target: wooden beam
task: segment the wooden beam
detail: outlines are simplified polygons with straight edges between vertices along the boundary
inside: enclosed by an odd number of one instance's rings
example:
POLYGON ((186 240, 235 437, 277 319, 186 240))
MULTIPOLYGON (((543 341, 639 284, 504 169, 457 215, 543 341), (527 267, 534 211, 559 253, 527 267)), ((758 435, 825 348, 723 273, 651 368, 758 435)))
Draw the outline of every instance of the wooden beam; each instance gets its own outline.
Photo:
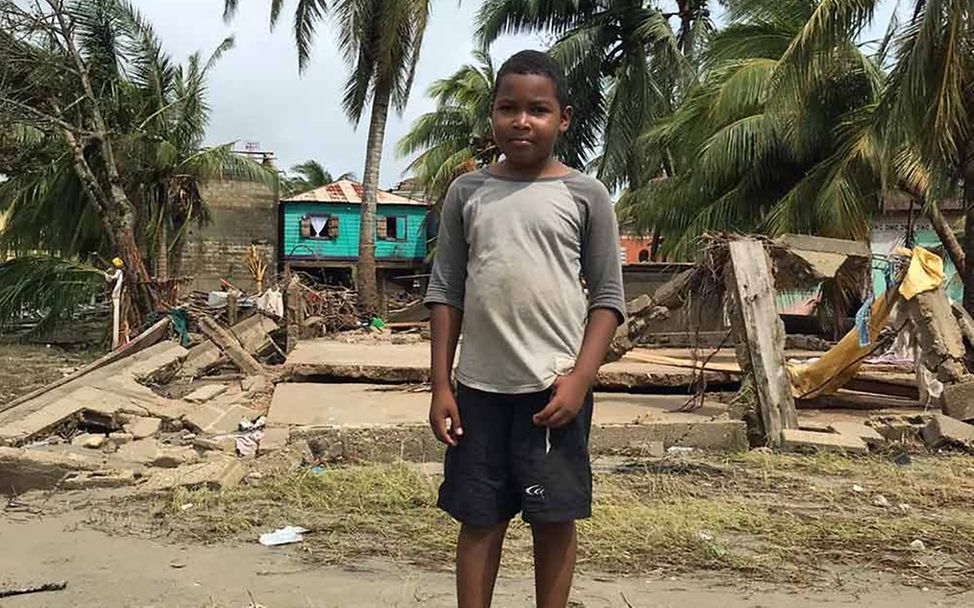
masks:
POLYGON ((738 359, 743 369, 752 371, 763 433, 769 446, 778 447, 782 444, 782 430, 798 428, 797 412, 791 390, 791 385, 785 364, 785 334, 783 324, 776 310, 774 299, 775 291, 768 257, 761 242, 753 239, 743 239, 729 242, 730 263, 725 275, 734 306, 734 326, 738 336, 738 359))
POLYGON ((261 375, 264 370, 260 363, 248 352, 242 346, 237 338, 229 331, 220 326, 214 319, 206 315, 202 315, 199 319, 199 325, 202 332, 227 355, 230 360, 242 371, 249 375, 261 375))

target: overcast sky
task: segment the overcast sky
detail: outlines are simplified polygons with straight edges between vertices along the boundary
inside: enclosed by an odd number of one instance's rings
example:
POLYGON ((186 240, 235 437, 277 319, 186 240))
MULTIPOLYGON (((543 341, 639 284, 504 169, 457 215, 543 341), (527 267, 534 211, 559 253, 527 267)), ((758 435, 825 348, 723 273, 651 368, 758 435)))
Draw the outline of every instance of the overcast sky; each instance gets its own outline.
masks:
MULTIPOLYGON (((341 110, 341 98, 347 71, 334 43, 334 30, 329 22, 320 27, 308 71, 299 76, 290 20, 293 1, 288 3, 277 30, 268 31, 268 0, 243 0, 235 20, 228 25, 222 21, 223 0, 136 0, 136 4, 154 25, 167 51, 180 62, 197 49, 208 55, 226 36, 235 35, 236 46, 212 71, 209 80, 209 98, 212 114, 207 143, 214 144, 239 141, 241 149, 246 142, 257 142, 262 150, 273 151, 280 169, 311 159, 316 159, 335 175, 350 171, 362 176, 368 120, 367 110, 358 129, 353 128, 341 110)), ((388 188, 401 180, 409 159, 395 158, 394 145, 418 116, 434 107, 424 94, 431 81, 446 77, 464 63, 472 62, 474 19, 480 0, 437 0, 431 3, 433 8, 409 104, 402 117, 390 115, 381 169, 381 187, 388 188)), ((499 40, 491 49, 497 65, 513 52, 525 48, 543 48, 543 42, 537 36, 517 36, 499 40)), ((876 18, 877 26, 866 36, 881 35, 894 4, 890 0, 876 18)))

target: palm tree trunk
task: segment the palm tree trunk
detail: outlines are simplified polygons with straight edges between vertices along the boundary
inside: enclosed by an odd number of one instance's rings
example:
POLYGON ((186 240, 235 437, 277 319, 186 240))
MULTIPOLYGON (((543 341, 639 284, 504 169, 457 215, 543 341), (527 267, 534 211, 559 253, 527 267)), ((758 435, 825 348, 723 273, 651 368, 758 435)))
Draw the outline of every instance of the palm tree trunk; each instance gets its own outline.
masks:
POLYGON ((936 232, 957 272, 963 277, 966 268, 964 250, 949 224, 943 215, 936 201, 929 201, 924 207, 925 212, 935 232, 936 232))
POLYGON ((376 87, 373 97, 363 178, 363 200, 361 206, 360 229, 356 284, 359 302, 363 312, 372 316, 380 310, 379 296, 376 277, 375 240, 376 230, 375 226, 379 172, 385 131, 391 96, 391 86, 385 85, 376 87))
POLYGON ((168 279, 169 270, 168 257, 168 223, 164 217, 160 224, 160 229, 157 238, 156 267, 156 279, 162 281, 168 279))
POLYGON ((962 276, 964 280, 963 301, 964 308, 970 313, 974 314, 974 153, 966 159, 963 172, 964 180, 963 194, 964 198, 965 220, 964 247, 965 259, 964 270, 962 276))

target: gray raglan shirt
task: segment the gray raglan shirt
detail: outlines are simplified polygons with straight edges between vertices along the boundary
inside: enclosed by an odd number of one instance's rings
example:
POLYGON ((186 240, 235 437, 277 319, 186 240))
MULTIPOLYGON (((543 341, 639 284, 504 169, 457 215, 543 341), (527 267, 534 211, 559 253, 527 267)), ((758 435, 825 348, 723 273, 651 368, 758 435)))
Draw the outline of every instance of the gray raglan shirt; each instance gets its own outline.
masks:
POLYGON ((589 309, 610 308, 622 319, 625 313, 617 223, 609 193, 599 181, 576 171, 562 177, 524 181, 499 177, 482 170, 461 176, 450 187, 442 209, 435 258, 425 304, 446 304, 464 311, 459 362, 454 376, 462 384, 483 391, 514 394, 540 391, 550 387, 557 375, 569 372, 580 349, 589 309))

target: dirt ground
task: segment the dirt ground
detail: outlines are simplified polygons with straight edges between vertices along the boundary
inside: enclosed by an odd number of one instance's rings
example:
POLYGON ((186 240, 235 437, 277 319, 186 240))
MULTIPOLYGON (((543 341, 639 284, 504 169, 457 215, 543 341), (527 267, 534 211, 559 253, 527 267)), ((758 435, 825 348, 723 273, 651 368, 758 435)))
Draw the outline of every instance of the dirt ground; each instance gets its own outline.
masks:
POLYGON ((102 353, 96 350, 69 351, 56 347, 48 347, 40 345, 0 344, 0 403, 6 403, 17 397, 71 373, 80 367, 98 358, 102 353))
MULTIPOLYGON (((254 543, 231 542, 212 545, 189 544, 115 536, 90 529, 77 512, 58 515, 5 515, 0 521, 0 587, 63 580, 69 584, 65 590, 0 600, 4 608, 72 608, 83 606, 110 608, 244 608, 256 603, 267 608, 336 608, 374 606, 439 608, 453 605, 452 575, 384 560, 358 560, 341 567, 309 564, 301 547, 269 549, 254 543)), ((685 608, 726 608, 856 606, 882 608, 913 608, 919 606, 970 606, 974 595, 905 587, 880 571, 849 568, 828 573, 815 587, 747 582, 746 578, 703 572, 670 576, 665 569, 642 577, 608 576, 585 570, 576 578, 573 608, 685 608)), ((532 605, 532 583, 528 573, 504 574, 498 584, 495 606, 509 608, 532 605)))

